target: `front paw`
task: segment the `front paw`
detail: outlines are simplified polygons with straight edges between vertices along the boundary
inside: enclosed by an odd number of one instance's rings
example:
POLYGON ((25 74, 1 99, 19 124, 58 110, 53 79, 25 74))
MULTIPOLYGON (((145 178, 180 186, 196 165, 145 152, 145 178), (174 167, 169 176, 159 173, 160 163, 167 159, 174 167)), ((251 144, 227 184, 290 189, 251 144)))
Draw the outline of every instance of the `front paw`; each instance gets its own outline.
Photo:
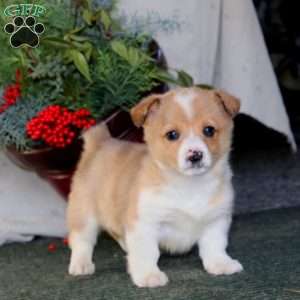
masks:
POLYGON ((228 256, 224 256, 220 257, 210 258, 203 262, 204 267, 207 272, 214 275, 229 275, 240 272, 243 270, 243 266, 240 264, 238 260, 235 260, 228 256))
POLYGON ((88 259, 86 259, 80 258, 82 259, 71 260, 71 262, 69 266, 69 274, 74 276, 89 275, 93 274, 95 271, 95 266, 93 262, 88 259))
POLYGON ((164 286, 168 283, 168 279, 167 275, 163 272, 159 270, 157 270, 144 274, 137 274, 131 275, 133 282, 139 287, 146 287, 151 288, 164 286))

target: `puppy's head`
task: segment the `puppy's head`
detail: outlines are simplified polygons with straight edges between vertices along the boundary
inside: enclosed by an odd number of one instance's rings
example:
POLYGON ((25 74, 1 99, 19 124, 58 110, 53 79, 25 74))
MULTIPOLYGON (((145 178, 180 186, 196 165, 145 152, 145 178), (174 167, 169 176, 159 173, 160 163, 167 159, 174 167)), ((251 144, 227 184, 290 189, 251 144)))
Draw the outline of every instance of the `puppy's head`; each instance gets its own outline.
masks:
POLYGON ((233 121, 234 116, 238 113, 240 106, 239 100, 223 91, 195 88, 182 88, 174 90, 162 95, 154 94, 144 99, 131 110, 131 115, 135 125, 144 127, 145 140, 148 145, 150 153, 155 161, 163 168, 170 168, 179 172, 185 175, 199 175, 206 172, 219 160, 225 157, 230 150, 233 121))

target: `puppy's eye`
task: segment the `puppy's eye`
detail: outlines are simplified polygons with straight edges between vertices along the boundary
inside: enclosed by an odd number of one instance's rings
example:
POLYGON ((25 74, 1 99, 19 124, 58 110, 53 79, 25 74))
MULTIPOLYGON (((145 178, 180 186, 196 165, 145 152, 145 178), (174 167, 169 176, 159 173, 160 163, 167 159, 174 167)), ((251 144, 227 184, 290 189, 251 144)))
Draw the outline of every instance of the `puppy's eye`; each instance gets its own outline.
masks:
POLYGON ((205 128, 204 126, 203 133, 206 137, 213 137, 215 133, 215 131, 216 131, 214 127, 210 126, 206 126, 205 128))
POLYGON ((168 131, 165 136, 166 136, 166 137, 169 141, 173 141, 178 140, 180 136, 179 132, 175 130, 170 130, 172 131, 168 131))

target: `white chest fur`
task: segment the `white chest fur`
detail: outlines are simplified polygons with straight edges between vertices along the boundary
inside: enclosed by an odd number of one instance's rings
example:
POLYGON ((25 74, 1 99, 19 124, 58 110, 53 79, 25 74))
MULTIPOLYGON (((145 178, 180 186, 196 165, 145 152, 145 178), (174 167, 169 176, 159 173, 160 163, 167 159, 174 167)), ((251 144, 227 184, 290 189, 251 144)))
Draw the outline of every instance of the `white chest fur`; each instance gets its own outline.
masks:
POLYGON ((229 171, 227 178, 220 178, 209 174, 202 176, 174 178, 170 183, 158 188, 146 189, 141 193, 139 201, 139 223, 149 224, 157 230, 157 237, 162 248, 171 252, 184 252, 190 249, 198 240, 201 234, 202 229, 221 215, 227 214, 231 214, 231 210, 233 194, 230 179, 231 176, 229 171))

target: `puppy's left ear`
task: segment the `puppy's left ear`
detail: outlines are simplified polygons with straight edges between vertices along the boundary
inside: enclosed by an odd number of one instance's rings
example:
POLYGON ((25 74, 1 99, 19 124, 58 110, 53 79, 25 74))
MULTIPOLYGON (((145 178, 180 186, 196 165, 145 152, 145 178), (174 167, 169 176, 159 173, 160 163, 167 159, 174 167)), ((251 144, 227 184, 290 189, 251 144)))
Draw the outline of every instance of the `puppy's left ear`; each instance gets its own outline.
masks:
POLYGON ((135 126, 139 127, 143 126, 147 118, 157 110, 160 104, 161 95, 157 94, 154 94, 142 99, 139 103, 130 110, 131 117, 135 126))
POLYGON ((225 91, 221 90, 216 90, 215 93, 217 97, 221 103, 226 113, 229 114, 230 117, 233 118, 237 115, 240 109, 240 100, 234 96, 233 96, 225 91))

